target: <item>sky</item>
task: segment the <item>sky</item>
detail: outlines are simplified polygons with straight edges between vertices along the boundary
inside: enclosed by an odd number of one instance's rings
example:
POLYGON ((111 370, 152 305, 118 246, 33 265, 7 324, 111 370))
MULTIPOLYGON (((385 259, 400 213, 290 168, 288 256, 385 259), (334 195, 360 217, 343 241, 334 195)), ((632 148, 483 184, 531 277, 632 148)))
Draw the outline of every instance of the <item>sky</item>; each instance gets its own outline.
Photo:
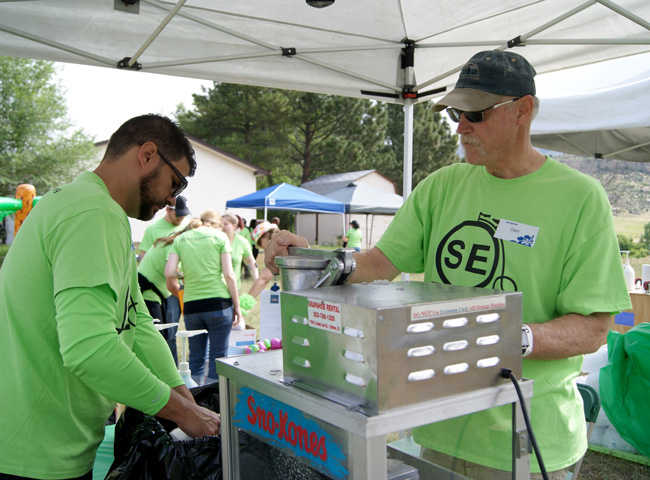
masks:
MULTIPOLYGON (((184 104, 187 109, 193 109, 192 93, 201 93, 201 87, 210 88, 213 82, 150 73, 136 72, 73 64, 57 63, 57 77, 64 92, 68 108, 68 117, 76 127, 81 128, 88 134, 95 137, 95 141, 107 140, 113 132, 127 119, 146 113, 158 113, 172 117, 178 104, 184 104)), ((638 56, 536 76, 538 96, 555 96, 602 88, 645 72, 650 75, 650 54, 638 56)))

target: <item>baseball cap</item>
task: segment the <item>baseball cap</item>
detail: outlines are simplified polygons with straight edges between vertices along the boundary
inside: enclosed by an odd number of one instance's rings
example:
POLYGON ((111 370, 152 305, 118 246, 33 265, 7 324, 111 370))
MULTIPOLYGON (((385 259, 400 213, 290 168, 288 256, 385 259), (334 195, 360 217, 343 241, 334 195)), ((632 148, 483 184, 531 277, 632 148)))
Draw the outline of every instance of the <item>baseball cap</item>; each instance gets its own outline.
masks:
POLYGON ((279 230, 277 225, 267 221, 265 221, 258 224, 255 228, 252 234, 252 238, 257 246, 259 240, 263 235, 269 231, 274 230, 279 230))
POLYGON ((448 107, 452 107, 464 111, 478 111, 483 110, 499 102, 504 96, 521 97, 527 95, 535 95, 536 91, 534 79, 536 72, 532 66, 525 58, 518 54, 499 50, 477 52, 461 69, 458 80, 453 90, 439 101, 434 108, 435 111, 440 111, 448 107))
POLYGON ((176 197, 176 203, 174 208, 173 208, 175 211, 177 216, 185 216, 191 213, 187 206, 187 199, 183 196, 180 195, 176 197))

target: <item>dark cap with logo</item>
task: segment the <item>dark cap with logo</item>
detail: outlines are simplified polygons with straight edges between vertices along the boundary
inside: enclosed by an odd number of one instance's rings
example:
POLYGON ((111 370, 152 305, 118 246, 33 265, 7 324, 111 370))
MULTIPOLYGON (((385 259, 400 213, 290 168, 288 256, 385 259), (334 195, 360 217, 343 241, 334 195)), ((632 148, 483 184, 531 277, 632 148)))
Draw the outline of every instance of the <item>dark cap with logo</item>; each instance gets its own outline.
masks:
POLYGON ((191 213, 187 206, 187 199, 183 196, 180 195, 176 197, 176 203, 174 209, 175 211, 177 216, 185 216, 191 213))
POLYGON ((465 111, 480 111, 500 102, 503 97, 521 97, 527 95, 535 95, 536 91, 534 79, 536 72, 530 63, 523 57, 515 53, 497 50, 478 52, 463 66, 454 89, 436 104, 435 110, 440 111, 448 107, 452 107, 465 111))

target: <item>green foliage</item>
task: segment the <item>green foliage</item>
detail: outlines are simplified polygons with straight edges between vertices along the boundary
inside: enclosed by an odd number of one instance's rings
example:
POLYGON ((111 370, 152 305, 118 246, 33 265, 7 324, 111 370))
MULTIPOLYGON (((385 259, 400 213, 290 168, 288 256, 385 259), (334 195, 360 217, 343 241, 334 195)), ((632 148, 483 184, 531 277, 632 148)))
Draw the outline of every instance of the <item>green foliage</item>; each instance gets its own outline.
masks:
MULTIPOLYGON (((214 83, 214 87, 194 96, 194 110, 177 109, 176 116, 180 125, 189 133, 271 172, 270 176, 260 181, 259 188, 283 182, 299 185, 322 175, 359 170, 375 169, 392 180, 401 188, 403 173, 403 107, 354 98, 238 85, 214 83)), ((415 107, 414 132, 414 185, 435 169, 458 160, 455 154, 457 139, 439 113, 434 113, 429 102, 415 107)))
POLYGON ((650 222, 644 225, 644 232, 639 241, 647 246, 650 245, 650 222))
POLYGON ((0 57, 0 196, 13 197, 18 184, 29 183, 36 187, 37 195, 41 195, 55 186, 70 181, 79 173, 89 167, 96 154, 92 139, 88 137, 80 130, 73 131, 65 116, 67 111, 64 99, 58 85, 52 81, 55 72, 53 63, 28 59, 0 57))
MULTIPOLYGON (((456 153, 458 142, 458 136, 452 133, 448 123, 443 120, 441 114, 433 111, 432 102, 415 105, 413 115, 413 145, 412 186, 414 187, 429 174, 442 167, 460 161, 456 153)), ((404 109, 402 105, 386 104, 384 106, 388 114, 388 124, 386 136, 386 148, 390 153, 387 158, 388 163, 373 167, 397 183, 400 194, 403 186, 404 142, 404 109)))
MULTIPOLYGON (((643 237, 641 242, 635 243, 632 237, 621 234, 617 234, 618 241, 619 245, 619 250, 624 251, 630 251, 630 258, 642 258, 646 257, 649 253, 648 248, 648 243, 643 241, 643 237)), ((646 224, 647 228, 650 224, 646 224)))

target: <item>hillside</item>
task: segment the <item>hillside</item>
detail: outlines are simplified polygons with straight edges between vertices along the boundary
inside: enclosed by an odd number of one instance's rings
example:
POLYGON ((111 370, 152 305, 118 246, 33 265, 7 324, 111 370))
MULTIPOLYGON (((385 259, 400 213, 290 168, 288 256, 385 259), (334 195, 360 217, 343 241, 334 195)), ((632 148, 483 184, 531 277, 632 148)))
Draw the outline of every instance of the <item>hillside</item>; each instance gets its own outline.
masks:
POLYGON ((599 180, 607 192, 612 208, 614 216, 641 215, 650 212, 650 164, 646 163, 628 162, 615 160, 599 159, 547 152, 551 157, 599 180))

